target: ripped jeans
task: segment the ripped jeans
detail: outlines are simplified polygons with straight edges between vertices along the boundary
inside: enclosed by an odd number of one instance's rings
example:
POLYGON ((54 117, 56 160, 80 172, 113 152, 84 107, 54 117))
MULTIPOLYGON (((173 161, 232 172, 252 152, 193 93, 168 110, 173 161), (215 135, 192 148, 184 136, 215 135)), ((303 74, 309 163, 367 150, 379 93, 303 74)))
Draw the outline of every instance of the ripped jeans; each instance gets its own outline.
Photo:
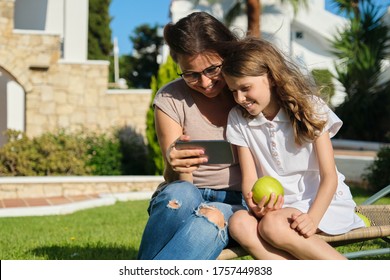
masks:
POLYGON ((229 243, 229 237, 227 227, 227 222, 232 214, 239 209, 244 209, 245 202, 240 191, 236 191, 214 190, 210 189, 200 189, 188 182, 184 181, 175 181, 164 187, 151 201, 148 210, 150 216, 145 228, 139 250, 138 259, 149 260, 199 260, 216 259, 223 249, 229 243), (210 209, 216 208, 224 215, 224 226, 222 227, 210 221, 206 216, 201 214, 201 208, 210 209))

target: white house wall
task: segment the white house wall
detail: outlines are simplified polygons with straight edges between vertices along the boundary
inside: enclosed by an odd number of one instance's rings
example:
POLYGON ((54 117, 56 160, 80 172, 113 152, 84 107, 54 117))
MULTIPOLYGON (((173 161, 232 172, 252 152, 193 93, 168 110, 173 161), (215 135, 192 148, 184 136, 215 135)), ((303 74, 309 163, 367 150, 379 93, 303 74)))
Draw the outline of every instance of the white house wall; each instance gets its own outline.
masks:
MULTIPOLYGON (((280 0, 262 0, 261 31, 264 38, 272 42, 284 51, 286 51, 293 55, 295 54, 291 48, 292 44, 291 39, 292 29, 295 23, 301 26, 303 31, 316 33, 318 37, 313 37, 314 40, 320 40, 324 42, 320 47, 326 50, 324 52, 320 51, 320 59, 323 59, 322 55, 329 50, 329 44, 326 39, 331 38, 335 32, 346 21, 342 18, 325 11, 325 0, 308 0, 309 6, 309 10, 300 7, 298 14, 294 16, 291 5, 286 3, 282 4, 280 0)), ((210 5, 208 1, 202 0, 198 1, 198 5, 194 7, 195 0, 172 0, 170 9, 171 13, 172 21, 175 22, 194 11, 205 11, 214 15, 214 16, 222 21, 227 11, 236 0, 225 0, 215 1, 215 4, 210 5)), ((239 30, 239 34, 247 31, 247 23, 246 16, 244 13, 238 16, 231 26, 231 29, 239 30)), ((327 56, 331 58, 333 56, 328 52, 327 56)))
POLYGON ((88 0, 65 0, 65 15, 66 21, 65 28, 64 51, 64 60, 68 61, 72 61, 79 62, 87 60, 88 45, 88 0))
POLYGON ((48 10, 46 17, 46 26, 45 31, 49 33, 56 34, 60 34, 61 38, 65 37, 64 36, 64 1, 66 0, 61 0, 51 1, 49 0, 47 8, 48 10))
POLYGON ((319 40, 308 32, 303 31, 299 28, 292 28, 291 32, 292 34, 291 53, 300 60, 307 65, 308 69, 326 69, 333 68, 333 58, 329 56, 328 46, 323 44, 322 40, 319 40), (301 38, 297 38, 297 33, 301 33, 303 37, 301 38))
POLYGON ((208 0, 198 0, 200 1, 192 0, 172 0, 170 8, 171 14, 171 18, 172 22, 176 22, 180 19, 195 11, 203 11, 207 12, 211 14, 219 20, 223 20, 225 13, 237 0, 226 0, 215 2, 212 6, 208 0), (198 5, 194 6, 195 1, 198 5))
MULTIPOLYGON (((281 11, 271 5, 272 6, 263 6, 263 12, 261 18, 261 23, 262 37, 276 45, 279 48, 286 53, 290 53, 290 38, 291 34, 290 29, 291 21, 292 19, 289 13, 285 10, 286 13, 281 13, 281 11)), ((245 19, 246 22, 246 16, 245 19)))

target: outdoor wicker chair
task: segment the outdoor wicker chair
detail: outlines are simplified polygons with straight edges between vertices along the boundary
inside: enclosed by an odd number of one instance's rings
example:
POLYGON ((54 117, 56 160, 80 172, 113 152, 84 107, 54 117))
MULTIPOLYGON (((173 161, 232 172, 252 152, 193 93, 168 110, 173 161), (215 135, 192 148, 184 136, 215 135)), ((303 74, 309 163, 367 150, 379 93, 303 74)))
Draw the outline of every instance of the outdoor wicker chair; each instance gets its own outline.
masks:
MULTIPOLYGON (((363 214, 370 220, 372 226, 353 230, 344 234, 332 236, 323 234, 319 234, 317 235, 330 244, 335 247, 375 239, 381 239, 388 243, 388 247, 387 248, 359 251, 343 254, 349 259, 358 258, 366 256, 370 256, 386 254, 390 254, 390 205, 373 205, 374 202, 390 193, 390 185, 375 194, 365 201, 360 205, 356 207, 356 212, 363 214)), ((232 247, 227 248, 222 251, 218 258, 220 260, 224 260, 237 258, 249 255, 242 247, 237 245, 232 247)))

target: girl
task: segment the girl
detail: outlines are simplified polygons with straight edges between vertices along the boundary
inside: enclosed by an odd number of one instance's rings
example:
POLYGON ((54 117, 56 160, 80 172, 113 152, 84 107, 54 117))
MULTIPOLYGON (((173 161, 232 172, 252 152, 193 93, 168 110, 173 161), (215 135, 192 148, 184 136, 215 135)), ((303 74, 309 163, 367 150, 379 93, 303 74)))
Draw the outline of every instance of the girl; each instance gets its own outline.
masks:
POLYGON ((239 106, 232 109, 229 115, 227 131, 227 139, 237 146, 242 175, 242 191, 250 211, 241 210, 235 213, 229 221, 229 232, 255 259, 346 259, 342 255, 315 234, 320 231, 329 234, 340 234, 365 225, 354 212, 355 204, 349 189, 344 182, 344 176, 337 171, 330 138, 334 136, 342 125, 341 121, 318 96, 311 80, 303 75, 295 65, 287 61, 280 52, 268 42, 259 39, 247 38, 241 41, 225 44, 230 53, 224 60, 222 71, 226 82, 239 106), (273 193, 269 204, 265 205, 265 197, 257 206, 252 200, 251 188, 257 179, 266 175, 273 176, 281 182, 285 191, 285 196, 276 198, 273 193))

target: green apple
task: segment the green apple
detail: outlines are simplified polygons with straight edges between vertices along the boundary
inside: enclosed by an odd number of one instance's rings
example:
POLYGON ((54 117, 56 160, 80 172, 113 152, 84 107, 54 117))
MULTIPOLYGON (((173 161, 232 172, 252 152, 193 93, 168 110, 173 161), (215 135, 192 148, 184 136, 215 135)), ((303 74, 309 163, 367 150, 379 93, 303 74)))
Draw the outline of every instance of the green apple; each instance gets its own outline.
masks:
POLYGON ((279 181, 273 177, 269 176, 263 176, 257 180, 253 186, 252 190, 253 196, 253 200, 257 205, 265 195, 267 198, 265 205, 269 202, 271 193, 274 192, 277 197, 280 195, 284 196, 284 191, 283 187, 279 181))
POLYGON ((370 227, 371 225, 371 223, 369 219, 364 215, 360 213, 356 213, 363 221, 366 226, 366 227, 370 227))

